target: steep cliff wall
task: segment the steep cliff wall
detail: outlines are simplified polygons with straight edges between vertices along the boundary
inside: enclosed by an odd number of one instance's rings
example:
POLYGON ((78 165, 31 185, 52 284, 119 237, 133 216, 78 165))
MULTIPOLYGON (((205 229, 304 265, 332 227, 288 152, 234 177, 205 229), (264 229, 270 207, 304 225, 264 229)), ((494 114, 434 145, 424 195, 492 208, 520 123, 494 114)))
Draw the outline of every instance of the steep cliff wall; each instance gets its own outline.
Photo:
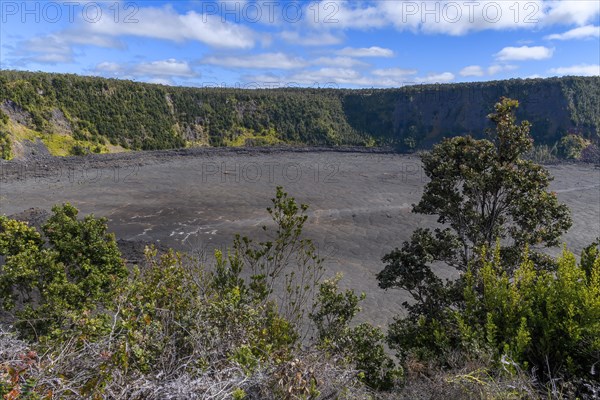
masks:
POLYGON ((599 142, 600 112, 600 77, 573 77, 443 85, 423 85, 381 90, 288 89, 262 90, 210 89, 174 87, 74 75, 5 71, 0 71, 0 112, 4 115, 0 129, 8 130, 15 140, 37 138, 57 146, 88 146, 98 151, 110 151, 116 148, 145 149, 161 149, 195 145, 227 146, 276 144, 343 145, 389 144, 410 147, 426 148, 448 136, 469 134, 482 137, 488 125, 486 118, 501 95, 520 100, 519 119, 528 119, 533 125, 532 134, 538 143, 553 143, 568 132, 575 132, 599 142))
POLYGON ((416 86, 399 89, 349 92, 344 96, 344 110, 351 126, 370 135, 385 137, 392 141, 400 141, 411 136, 421 147, 428 147, 445 137, 468 134, 481 137, 489 126, 486 116, 493 110, 494 103, 502 96, 514 98, 521 102, 516 117, 529 120, 532 124, 532 134, 538 143, 553 143, 568 132, 576 132, 595 140, 599 140, 600 112, 600 78, 567 77, 548 79, 500 81, 481 83, 416 86))

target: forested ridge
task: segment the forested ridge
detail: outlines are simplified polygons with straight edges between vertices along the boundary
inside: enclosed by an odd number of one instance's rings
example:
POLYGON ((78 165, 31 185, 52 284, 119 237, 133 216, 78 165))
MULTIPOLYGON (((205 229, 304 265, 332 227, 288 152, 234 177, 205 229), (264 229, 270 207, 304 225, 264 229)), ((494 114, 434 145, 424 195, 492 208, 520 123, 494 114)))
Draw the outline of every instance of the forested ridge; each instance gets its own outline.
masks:
POLYGON ((226 146, 288 144, 297 145, 392 145, 404 150, 430 147, 445 137, 468 134, 481 138, 488 125, 485 118, 491 111, 490 104, 502 95, 521 100, 517 117, 525 117, 532 122, 532 135, 537 143, 551 145, 567 134, 573 133, 595 142, 599 140, 600 113, 600 77, 572 77, 435 85, 421 85, 392 89, 317 89, 295 88, 267 89, 199 88, 176 87, 86 76, 0 70, 0 128, 17 140, 38 135, 57 146, 83 146, 97 152, 113 150, 110 145, 135 150, 166 149, 197 145, 226 146), (49 135, 69 136, 69 141, 50 140, 49 135), (17 128, 26 128, 27 134, 16 134, 17 128))

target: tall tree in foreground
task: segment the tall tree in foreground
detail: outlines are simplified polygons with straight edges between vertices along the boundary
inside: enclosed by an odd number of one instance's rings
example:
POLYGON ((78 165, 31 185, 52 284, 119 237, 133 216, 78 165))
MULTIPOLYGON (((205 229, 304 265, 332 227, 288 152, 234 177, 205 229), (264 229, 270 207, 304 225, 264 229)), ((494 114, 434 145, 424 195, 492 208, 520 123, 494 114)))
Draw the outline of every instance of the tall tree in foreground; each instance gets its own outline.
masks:
POLYGON ((480 246, 493 247, 497 239, 501 239, 501 254, 512 269, 518 264, 520 255, 525 247, 537 248, 557 245, 562 234, 569 229, 572 223, 567 206, 559 202, 555 193, 548 190, 552 177, 545 168, 522 157, 532 148, 532 140, 529 134, 530 125, 526 120, 517 125, 513 110, 519 105, 516 100, 503 98, 495 106, 495 113, 488 115, 495 125, 489 139, 478 140, 469 136, 447 139, 422 156, 424 172, 430 180, 426 185, 420 202, 413 206, 413 212, 438 216, 437 222, 443 227, 435 229, 417 229, 409 240, 402 246, 384 257, 386 268, 377 275, 381 288, 401 288, 410 291, 418 302, 426 302, 429 291, 443 283, 431 271, 432 262, 443 262, 464 272, 480 246))
POLYGON ((418 204, 413 206, 413 212, 438 216, 439 229, 416 229, 410 240, 384 257, 385 267, 378 275, 379 285, 383 288, 400 288, 409 292, 415 300, 411 304, 405 303, 409 313, 408 317, 396 321, 390 328, 390 344, 401 353, 416 351, 425 357, 440 353, 457 345, 447 333, 456 320, 449 320, 449 309, 460 310, 465 307, 464 272, 481 264, 475 261, 482 256, 482 248, 494 248, 498 242, 497 254, 506 273, 511 277, 526 250, 537 268, 550 269, 557 265, 536 251, 541 247, 557 245, 562 234, 569 229, 572 223, 568 208, 559 202, 555 193, 548 190, 552 178, 547 170, 523 157, 532 147, 532 140, 529 135, 530 125, 527 121, 517 123, 513 111, 519 106, 516 100, 502 98, 495 106, 495 112, 488 116, 495 125, 489 139, 477 140, 469 136, 446 139, 422 157, 424 171, 430 179, 418 204), (456 281, 443 281, 432 271, 432 265, 442 263, 454 267, 462 274, 456 281))

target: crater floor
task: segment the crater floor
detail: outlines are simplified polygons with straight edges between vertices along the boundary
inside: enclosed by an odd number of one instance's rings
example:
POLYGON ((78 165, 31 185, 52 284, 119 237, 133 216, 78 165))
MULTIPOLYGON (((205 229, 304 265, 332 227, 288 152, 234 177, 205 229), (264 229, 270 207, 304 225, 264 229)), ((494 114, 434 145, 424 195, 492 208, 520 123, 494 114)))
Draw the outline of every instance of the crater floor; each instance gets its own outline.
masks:
MULTIPOLYGON (((382 268, 381 257, 408 238, 415 228, 434 225, 434 218, 410 213, 411 204, 418 202, 426 179, 415 156, 379 153, 317 152, 202 152, 191 156, 167 155, 153 158, 146 155, 127 155, 128 163, 104 162, 91 164, 84 158, 70 160, 59 165, 24 165, 2 164, 3 172, 0 177, 0 213, 9 215, 34 207, 50 210, 53 204, 69 202, 85 214, 107 217, 110 229, 121 239, 155 242, 181 250, 206 251, 226 247, 237 233, 250 236, 261 235, 261 225, 269 224, 267 208, 278 184, 300 202, 310 205, 305 234, 314 240, 321 254, 326 257, 327 274, 343 273, 342 286, 367 293, 360 318, 384 326, 402 309, 401 303, 409 297, 400 291, 386 292, 378 288, 375 276, 382 268)), ((600 235, 600 170, 588 165, 561 164, 548 167, 555 179, 551 187, 572 211, 574 226, 563 238, 568 247, 577 252, 600 235)), ((440 275, 451 277, 453 270, 439 270, 440 275)), ((555 248, 550 253, 558 254, 561 248, 555 248)))

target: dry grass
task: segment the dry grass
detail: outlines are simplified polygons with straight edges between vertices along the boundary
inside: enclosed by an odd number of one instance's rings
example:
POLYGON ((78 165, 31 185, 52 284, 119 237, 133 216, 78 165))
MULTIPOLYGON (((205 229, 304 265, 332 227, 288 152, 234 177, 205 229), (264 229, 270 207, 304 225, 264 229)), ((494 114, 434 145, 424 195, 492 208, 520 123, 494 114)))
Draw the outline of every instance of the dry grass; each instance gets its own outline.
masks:
POLYGON ((374 394, 357 380, 358 371, 345 366, 341 360, 331 359, 319 351, 299 352, 296 358, 284 363, 263 365, 250 373, 239 365, 222 363, 203 368, 181 361, 180 368, 174 371, 160 368, 145 374, 111 366, 106 349, 110 347, 109 339, 87 344, 82 347, 74 346, 74 340, 66 342, 61 348, 53 349, 44 354, 38 354, 27 344, 5 330, 0 330, 0 394, 4 391, 6 400, 24 398, 32 391, 49 399, 83 398, 165 400, 170 399, 231 399, 236 394, 244 399, 373 399, 374 394))

